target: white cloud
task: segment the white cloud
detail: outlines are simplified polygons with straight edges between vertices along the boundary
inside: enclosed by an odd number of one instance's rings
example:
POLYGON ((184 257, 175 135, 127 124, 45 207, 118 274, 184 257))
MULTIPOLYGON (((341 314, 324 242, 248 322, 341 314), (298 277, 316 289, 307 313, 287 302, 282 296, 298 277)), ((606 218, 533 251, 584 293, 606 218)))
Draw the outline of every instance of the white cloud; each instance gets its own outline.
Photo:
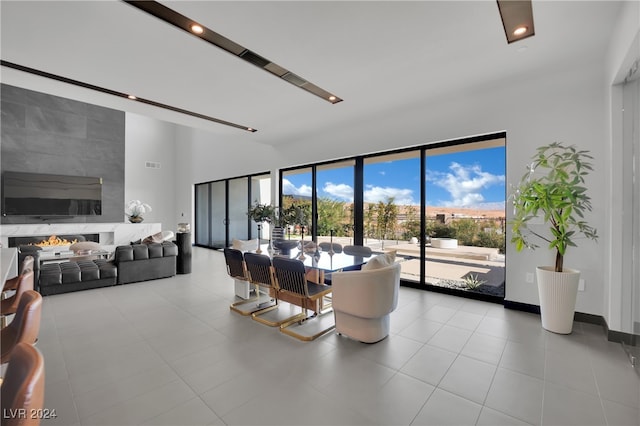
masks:
POLYGON ((413 190, 406 188, 380 187, 379 186, 367 185, 364 192, 364 202, 371 203, 386 202, 389 198, 394 197, 394 203, 398 205, 415 205, 416 203, 413 199, 413 190))
POLYGON ((469 207, 477 207, 481 205, 486 205, 484 197, 480 191, 494 185, 504 184, 505 180, 505 175, 496 175, 483 171, 480 165, 462 165, 453 161, 449 167, 450 172, 430 172, 427 176, 427 180, 444 189, 451 195, 451 200, 443 201, 442 205, 446 206, 469 207))
POLYGON ((324 186, 323 190, 334 198, 349 202, 353 202, 354 194, 354 190, 350 185, 344 184, 334 184, 331 182, 326 182, 324 186))
POLYGON ((310 197, 312 194, 312 190, 311 186, 304 184, 299 187, 297 187, 288 180, 283 178, 283 194, 288 195, 293 195, 306 196, 310 197))

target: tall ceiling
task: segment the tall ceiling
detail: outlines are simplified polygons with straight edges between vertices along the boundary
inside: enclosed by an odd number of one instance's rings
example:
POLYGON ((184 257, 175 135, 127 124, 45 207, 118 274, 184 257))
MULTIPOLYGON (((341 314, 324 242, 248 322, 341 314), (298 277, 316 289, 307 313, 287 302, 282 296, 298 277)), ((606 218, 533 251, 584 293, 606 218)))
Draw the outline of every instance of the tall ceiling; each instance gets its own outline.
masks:
MULTIPOLYGON (((392 116, 404 107, 474 87, 521 79, 525 85, 527 76, 557 71, 603 58, 621 3, 612 1, 533 1, 536 36, 507 45, 496 1, 251 1, 164 1, 160 2, 345 100, 334 105, 311 94, 122 1, 0 1, 2 60, 217 118, 258 129, 253 133, 147 106, 133 106, 134 101, 122 101, 133 110, 179 123, 203 128, 230 140, 247 140, 274 145, 304 138, 305 134, 362 122, 369 116, 392 116)), ((3 76, 20 72, 2 67, 3 76)), ((389 125, 372 122, 368 126, 389 125)))

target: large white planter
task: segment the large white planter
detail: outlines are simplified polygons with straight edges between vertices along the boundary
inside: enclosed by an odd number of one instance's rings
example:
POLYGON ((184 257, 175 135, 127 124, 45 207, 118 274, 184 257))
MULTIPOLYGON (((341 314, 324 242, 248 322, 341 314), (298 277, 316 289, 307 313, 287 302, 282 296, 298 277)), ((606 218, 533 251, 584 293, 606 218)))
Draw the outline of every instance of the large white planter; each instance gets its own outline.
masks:
POLYGON ((570 334, 572 331, 575 307, 579 283, 580 271, 565 268, 563 272, 555 272, 554 267, 541 266, 536 268, 536 272, 538 287, 542 324, 543 328, 554 333, 565 334, 570 334))
POLYGON ((457 239, 449 238, 432 238, 431 240, 431 244, 433 248, 452 249, 454 249, 458 247, 458 241, 457 239))

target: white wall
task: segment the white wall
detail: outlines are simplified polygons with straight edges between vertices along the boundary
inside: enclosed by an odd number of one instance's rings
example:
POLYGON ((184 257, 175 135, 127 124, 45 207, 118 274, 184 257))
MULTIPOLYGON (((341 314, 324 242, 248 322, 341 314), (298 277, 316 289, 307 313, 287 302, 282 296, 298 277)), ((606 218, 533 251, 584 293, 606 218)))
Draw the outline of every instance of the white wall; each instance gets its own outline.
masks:
POLYGON ((231 145, 225 142, 222 136, 198 129, 176 125, 176 168, 178 172, 176 178, 176 218, 181 222, 188 222, 194 225, 193 184, 240 176, 254 173, 269 172, 277 162, 277 153, 273 147, 252 142, 247 138, 246 143, 231 145))
POLYGON ((144 216, 146 222, 161 222, 163 230, 169 230, 176 231, 176 183, 175 137, 176 131, 175 125, 136 114, 127 112, 125 134, 126 138, 125 155, 125 203, 133 199, 138 199, 149 204, 153 211, 144 216), (144 166, 147 161, 160 163, 161 168, 148 168, 144 166))

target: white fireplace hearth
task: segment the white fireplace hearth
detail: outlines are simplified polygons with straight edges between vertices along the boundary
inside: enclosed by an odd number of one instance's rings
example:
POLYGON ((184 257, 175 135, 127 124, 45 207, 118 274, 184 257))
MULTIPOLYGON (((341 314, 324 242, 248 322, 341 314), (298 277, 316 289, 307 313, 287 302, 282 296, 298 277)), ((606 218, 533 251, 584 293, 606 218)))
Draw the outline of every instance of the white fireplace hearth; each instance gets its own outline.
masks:
POLYGON ((161 223, 144 223, 71 223, 15 224, 8 224, 0 225, 0 241, 3 247, 8 247, 8 241, 9 237, 35 237, 55 235, 90 234, 99 234, 99 244, 107 246, 113 246, 130 244, 130 242, 138 240, 159 232, 162 230, 161 223))

